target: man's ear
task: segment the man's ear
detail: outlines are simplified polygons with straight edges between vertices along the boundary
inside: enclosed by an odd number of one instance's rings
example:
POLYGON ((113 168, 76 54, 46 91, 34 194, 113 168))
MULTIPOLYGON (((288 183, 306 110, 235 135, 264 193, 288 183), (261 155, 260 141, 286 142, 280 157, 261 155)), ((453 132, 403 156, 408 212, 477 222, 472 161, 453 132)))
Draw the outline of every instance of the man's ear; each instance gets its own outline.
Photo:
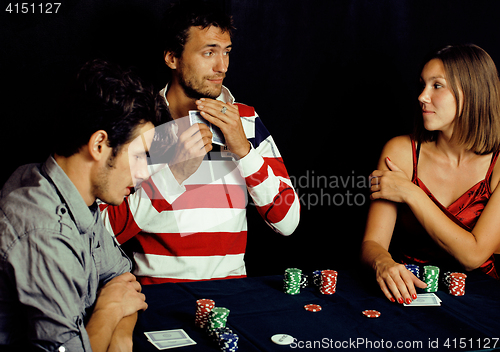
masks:
POLYGON ((111 149, 108 145, 108 137, 107 132, 103 130, 99 130, 94 133, 89 140, 88 147, 89 153, 93 159, 97 161, 103 158, 108 156, 108 149, 111 149))
POLYGON ((175 53, 171 51, 167 51, 166 53, 165 51, 164 59, 166 64, 169 68, 173 70, 177 69, 178 62, 178 58, 176 57, 175 53))

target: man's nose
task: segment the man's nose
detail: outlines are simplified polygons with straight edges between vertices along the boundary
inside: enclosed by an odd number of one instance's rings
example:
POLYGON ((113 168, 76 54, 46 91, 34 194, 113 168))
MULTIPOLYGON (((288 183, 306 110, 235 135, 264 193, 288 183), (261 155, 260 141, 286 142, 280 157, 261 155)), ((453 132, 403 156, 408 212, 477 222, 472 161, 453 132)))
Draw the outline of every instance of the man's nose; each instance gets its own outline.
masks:
POLYGON ((145 159, 141 161, 135 170, 134 169, 133 176, 134 186, 136 186, 150 177, 149 173, 148 168, 147 158, 143 158, 145 159))
POLYGON ((216 64, 213 71, 225 73, 228 71, 229 59, 227 56, 221 55, 217 60, 216 64))

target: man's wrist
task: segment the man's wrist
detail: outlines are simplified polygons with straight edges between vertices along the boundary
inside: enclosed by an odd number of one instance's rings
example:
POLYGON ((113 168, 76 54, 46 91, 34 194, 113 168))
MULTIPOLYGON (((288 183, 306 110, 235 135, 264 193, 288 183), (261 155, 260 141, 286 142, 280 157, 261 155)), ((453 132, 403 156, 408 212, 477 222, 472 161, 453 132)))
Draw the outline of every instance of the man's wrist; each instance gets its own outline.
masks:
POLYGON ((107 308, 105 309, 97 309, 93 312, 89 321, 86 326, 86 330, 89 337, 90 343, 94 352, 107 351, 110 344, 114 331, 123 317, 118 309, 111 309, 107 308))
POLYGON ((180 186, 182 184, 187 178, 181 170, 182 169, 176 166, 178 164, 172 164, 174 165, 169 165, 169 168, 173 176, 180 186))
POLYGON ((241 148, 236 151, 231 151, 238 157, 236 158, 241 159, 248 155, 251 149, 251 145, 249 141, 246 142, 248 142, 246 146, 241 148))

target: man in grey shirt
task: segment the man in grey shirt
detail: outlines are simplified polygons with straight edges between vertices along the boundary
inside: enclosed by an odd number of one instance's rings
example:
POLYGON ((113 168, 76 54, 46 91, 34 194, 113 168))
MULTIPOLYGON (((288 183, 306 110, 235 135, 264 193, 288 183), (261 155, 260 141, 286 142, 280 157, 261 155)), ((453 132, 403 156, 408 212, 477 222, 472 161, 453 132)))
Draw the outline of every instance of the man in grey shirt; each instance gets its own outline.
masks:
POLYGON ((30 350, 53 351, 106 351, 108 347, 125 348, 131 351, 133 330, 137 317, 137 311, 146 309, 147 305, 139 283, 130 272, 131 263, 104 227, 100 218, 96 199, 115 205, 120 204, 136 185, 148 177, 146 155, 153 139, 154 127, 164 110, 161 99, 131 73, 100 60, 95 60, 83 66, 78 75, 75 87, 65 105, 66 125, 71 127, 71 132, 60 134, 55 153, 42 164, 25 165, 16 170, 3 187, 0 196, 0 350, 25 351, 30 350))

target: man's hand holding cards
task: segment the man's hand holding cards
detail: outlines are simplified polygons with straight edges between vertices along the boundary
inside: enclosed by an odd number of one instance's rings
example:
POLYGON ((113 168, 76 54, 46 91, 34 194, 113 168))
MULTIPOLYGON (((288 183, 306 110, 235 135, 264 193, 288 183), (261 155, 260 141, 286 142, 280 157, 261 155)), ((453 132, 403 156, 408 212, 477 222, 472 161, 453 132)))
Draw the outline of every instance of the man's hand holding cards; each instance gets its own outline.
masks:
MULTIPOLYGON (((201 117, 208 121, 213 127, 217 126, 222 131, 224 139, 223 144, 227 146, 232 153, 238 158, 243 158, 250 152, 251 148, 250 142, 248 140, 243 126, 238 104, 234 104, 228 103, 218 100, 206 98, 202 98, 196 101, 196 105, 200 113, 201 117)), ((213 143, 217 143, 215 138, 213 143)))
POLYGON ((190 124, 191 126, 196 123, 202 123, 208 126, 210 130, 212 133, 212 142, 219 145, 225 145, 226 141, 224 136, 221 130, 216 126, 212 124, 205 119, 201 116, 200 111, 196 110, 190 110, 189 112, 189 116, 190 124))

